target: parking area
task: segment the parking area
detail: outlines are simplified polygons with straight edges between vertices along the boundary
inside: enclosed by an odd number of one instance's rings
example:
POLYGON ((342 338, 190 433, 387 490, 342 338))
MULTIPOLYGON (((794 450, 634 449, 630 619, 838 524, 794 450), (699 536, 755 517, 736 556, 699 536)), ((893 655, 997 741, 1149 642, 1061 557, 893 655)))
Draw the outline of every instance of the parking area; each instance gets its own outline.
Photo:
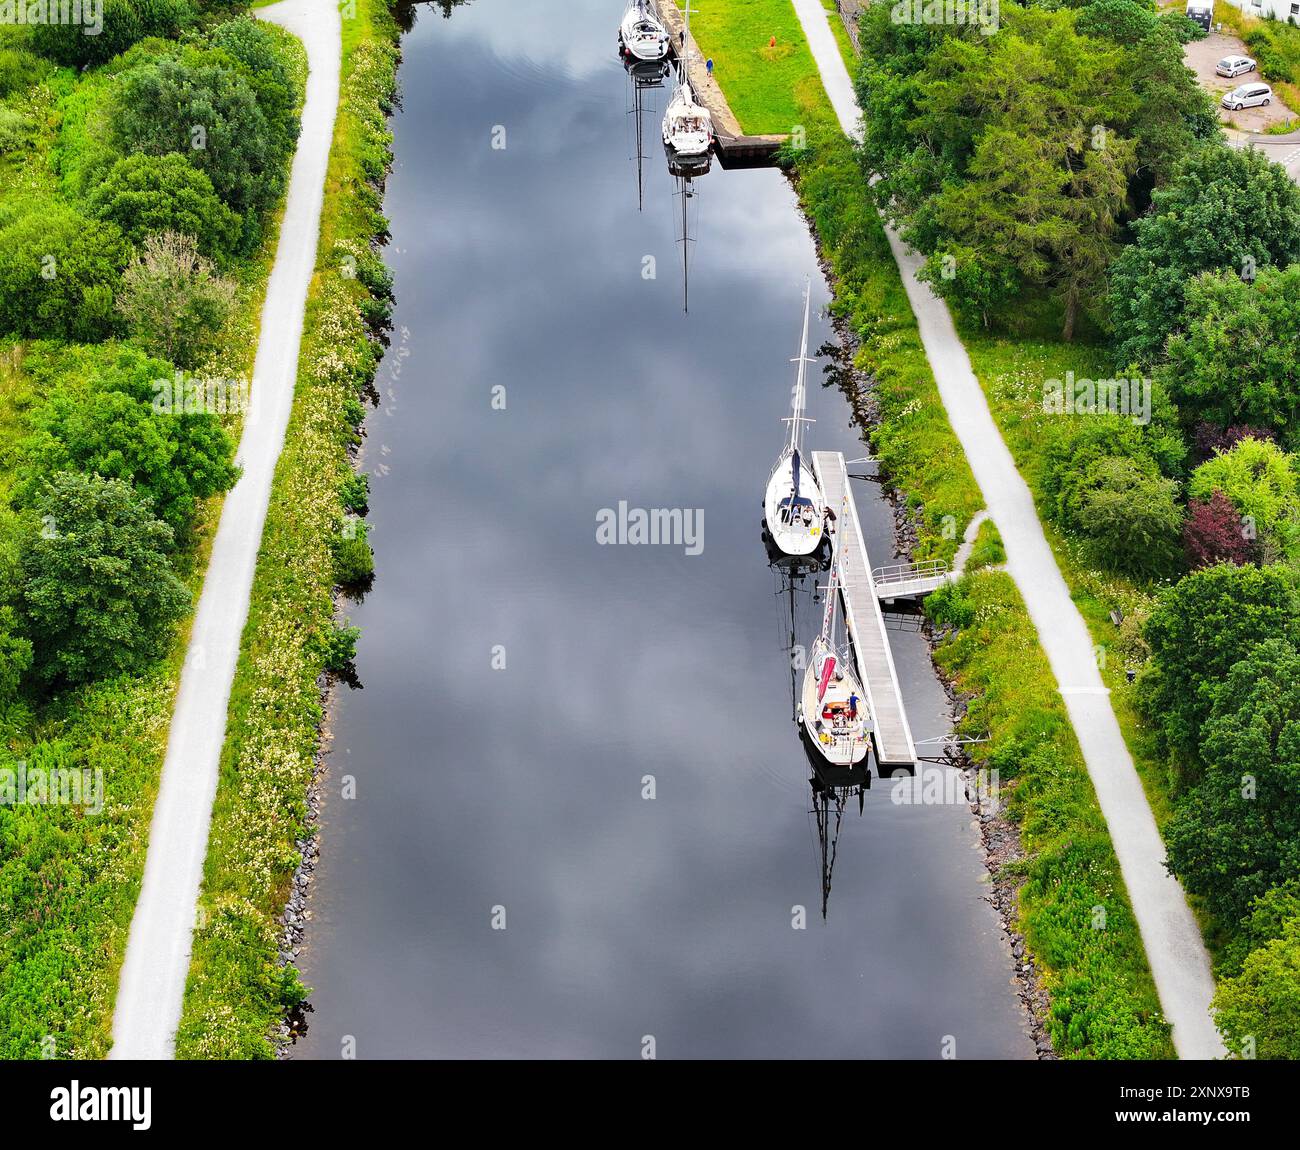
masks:
MULTIPOLYGON (((1216 64, 1225 57, 1232 55, 1251 55, 1239 38, 1225 32, 1211 32, 1205 39, 1189 43, 1185 48, 1185 62, 1197 75, 1202 86, 1213 94, 1217 106, 1223 94, 1246 82, 1262 80, 1257 72, 1249 72, 1231 79, 1215 75, 1216 64)), ((1274 94, 1270 105, 1248 108, 1233 113, 1219 106, 1219 114, 1224 123, 1246 132, 1263 132, 1271 125, 1285 122, 1295 118, 1295 114, 1274 94)))

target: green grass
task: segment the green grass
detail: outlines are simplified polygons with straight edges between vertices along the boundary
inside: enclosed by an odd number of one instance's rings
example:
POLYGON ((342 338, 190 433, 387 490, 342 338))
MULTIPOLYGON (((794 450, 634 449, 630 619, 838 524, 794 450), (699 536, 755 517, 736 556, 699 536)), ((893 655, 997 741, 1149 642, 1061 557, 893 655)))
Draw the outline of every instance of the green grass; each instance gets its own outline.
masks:
MULTIPOLYGON (((797 16, 789 0, 706 0, 693 6, 690 31, 705 56, 715 61, 714 75, 743 131, 751 135, 787 135, 806 122, 801 109, 809 102, 829 106, 817 75, 817 70, 797 16), (769 47, 771 37, 776 36, 776 45, 769 47)), ((678 8, 684 7, 683 0, 676 0, 678 8)))
POLYGON ((350 456, 359 397, 377 365, 380 346, 367 336, 365 313, 376 302, 361 280, 343 275, 344 258, 368 259, 370 240, 386 231, 377 188, 390 155, 385 110, 395 81, 397 30, 381 0, 360 0, 356 19, 344 22, 342 99, 330 158, 316 270, 308 301, 293 414, 275 479, 231 702, 189 978, 176 1052, 182 1058, 270 1058, 284 1011, 304 994, 295 969, 279 965, 279 922, 300 857, 296 843, 306 835, 306 794, 312 775, 322 713, 317 679, 324 669, 326 640, 334 626, 332 541, 340 526, 339 486, 352 474, 350 456))
POLYGON ((844 20, 840 13, 837 0, 821 0, 822 4, 828 15, 828 19, 842 57, 851 76, 855 74, 858 62, 858 58, 844 20))
MULTIPOLYGON (((1011 872, 1022 880, 1019 923, 1053 1000, 1047 1022, 1056 1050, 1066 1057, 1168 1058, 1174 1053, 1107 831, 1063 704, 1027 613, 1008 575, 982 571, 932 598, 937 612, 954 599, 963 625, 936 652, 936 661, 971 699, 960 730, 988 740, 976 746, 981 764, 998 769, 1026 854, 1011 872)), ((963 451, 947 420, 892 254, 848 140, 825 119, 809 109, 810 148, 794 158, 800 202, 813 223, 833 275, 836 312, 859 338, 858 365, 875 376, 873 449, 892 485, 904 494, 919 529, 916 558, 952 558, 967 523, 983 503, 963 451)), ((1047 362, 1008 345, 1005 388, 1023 387, 1047 362)), ((977 563, 1000 563, 1003 548, 989 524, 977 536, 977 563)), ((1032 423, 1022 407, 1008 405, 1003 417, 1015 416, 1028 434, 1032 423)), ((980 362, 988 374, 992 351, 980 362)))

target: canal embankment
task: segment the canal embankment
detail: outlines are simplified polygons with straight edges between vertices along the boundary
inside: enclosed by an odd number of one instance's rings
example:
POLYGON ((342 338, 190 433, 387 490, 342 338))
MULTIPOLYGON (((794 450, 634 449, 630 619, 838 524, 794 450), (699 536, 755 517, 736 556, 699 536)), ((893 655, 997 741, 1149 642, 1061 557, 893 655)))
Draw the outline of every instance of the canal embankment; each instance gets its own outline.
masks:
POLYGON ((357 563, 349 554, 366 542, 357 515, 365 510, 365 483, 354 470, 369 389, 382 352, 392 287, 377 248, 387 235, 381 191, 391 157, 386 119, 393 106, 400 33, 383 0, 358 0, 355 17, 343 21, 341 95, 329 159, 315 264, 306 309, 293 408, 273 485, 230 706, 176 1055, 183 1058, 270 1058, 289 1031, 284 1015, 306 996, 295 965, 307 912, 305 892, 315 856, 313 786, 328 693, 356 638, 336 616, 335 586, 357 563))

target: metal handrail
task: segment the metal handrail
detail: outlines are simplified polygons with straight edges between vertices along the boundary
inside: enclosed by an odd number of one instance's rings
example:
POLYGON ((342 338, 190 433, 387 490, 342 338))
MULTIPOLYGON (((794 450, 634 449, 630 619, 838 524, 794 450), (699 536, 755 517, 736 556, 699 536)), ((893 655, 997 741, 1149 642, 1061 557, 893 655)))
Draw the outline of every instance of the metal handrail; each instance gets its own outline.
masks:
POLYGON ((932 560, 921 563, 902 563, 883 566, 872 570, 872 581, 877 584, 883 584, 907 582, 917 579, 933 577, 941 577, 947 574, 949 569, 946 561, 932 560))

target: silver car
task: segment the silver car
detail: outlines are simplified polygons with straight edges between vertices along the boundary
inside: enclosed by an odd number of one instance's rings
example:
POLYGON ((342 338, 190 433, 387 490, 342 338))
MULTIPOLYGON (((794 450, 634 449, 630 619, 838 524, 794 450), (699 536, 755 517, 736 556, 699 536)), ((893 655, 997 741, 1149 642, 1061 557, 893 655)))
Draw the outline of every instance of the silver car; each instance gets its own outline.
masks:
POLYGON ((1271 88, 1265 84, 1254 82, 1239 86, 1223 96, 1221 103, 1224 108, 1238 112, 1244 108, 1269 105, 1271 101, 1271 88))
POLYGON ((1220 60, 1216 66, 1216 75, 1231 78, 1254 71, 1257 65, 1255 60, 1242 55, 1231 55, 1220 60))

